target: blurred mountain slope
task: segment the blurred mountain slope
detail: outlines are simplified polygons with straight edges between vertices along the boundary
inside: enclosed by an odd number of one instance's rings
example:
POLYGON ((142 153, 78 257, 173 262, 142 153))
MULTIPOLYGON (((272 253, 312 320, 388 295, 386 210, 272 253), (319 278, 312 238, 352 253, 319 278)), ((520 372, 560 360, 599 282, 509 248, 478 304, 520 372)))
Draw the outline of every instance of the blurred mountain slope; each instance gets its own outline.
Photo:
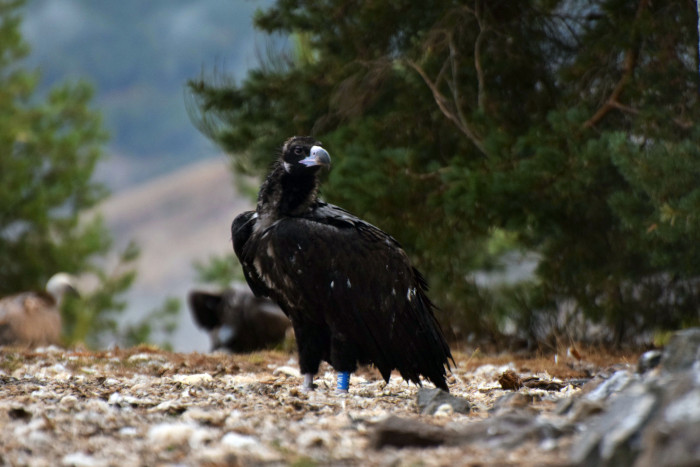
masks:
POLYGON ((171 343, 176 351, 208 351, 209 342, 205 333, 195 328, 186 305, 186 293, 195 286, 195 272, 192 266, 193 260, 203 260, 212 255, 232 253, 230 224, 236 214, 251 207, 253 203, 235 192, 224 155, 196 163, 115 194, 101 205, 101 211, 120 248, 130 240, 135 240, 141 248, 137 280, 127 296, 129 304, 125 319, 130 321, 159 306, 167 296, 178 297, 182 302, 180 325, 171 343))
POLYGON ((29 0, 25 6, 22 32, 32 51, 26 63, 41 70, 40 90, 45 90, 60 81, 82 79, 91 82, 96 89, 95 104, 102 112, 111 137, 107 152, 125 157, 129 169, 127 177, 103 180, 112 190, 134 184, 194 161, 213 156, 217 151, 194 127, 189 120, 184 102, 184 83, 202 74, 211 75, 217 70, 238 80, 244 76, 247 69, 257 63, 257 51, 264 48, 267 39, 253 31, 252 18, 255 11, 270 4, 270 0, 258 1, 211 0, 206 2, 194 2, 190 0, 124 0, 117 2, 97 2, 86 0, 29 0))

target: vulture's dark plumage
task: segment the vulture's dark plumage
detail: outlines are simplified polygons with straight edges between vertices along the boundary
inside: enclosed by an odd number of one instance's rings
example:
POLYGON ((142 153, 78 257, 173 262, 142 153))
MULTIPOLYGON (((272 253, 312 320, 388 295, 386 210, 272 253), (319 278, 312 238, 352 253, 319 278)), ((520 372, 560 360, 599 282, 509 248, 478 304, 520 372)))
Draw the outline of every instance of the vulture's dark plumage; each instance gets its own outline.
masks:
POLYGON ((275 162, 259 192, 256 210, 242 213, 232 223, 233 248, 242 264, 247 282, 256 296, 270 296, 290 318, 295 332, 305 389, 313 389, 313 378, 322 360, 328 361, 341 375, 355 371, 358 363, 374 365, 388 383, 392 370, 397 369, 404 379, 421 385, 420 376, 427 378, 438 387, 447 390, 446 369, 450 368, 451 352, 433 312, 434 307, 426 295, 427 285, 420 273, 410 265, 409 259, 396 240, 378 228, 333 205, 317 200, 319 168, 330 165, 330 156, 312 137, 292 137, 284 143, 279 160, 275 162))
POLYGON ((273 347, 283 342, 291 323, 276 304, 266 298, 254 296, 249 290, 236 287, 218 292, 196 291, 191 291, 188 296, 188 303, 194 319, 198 326, 208 331, 212 342, 212 350, 225 350, 236 353, 244 353, 273 347))

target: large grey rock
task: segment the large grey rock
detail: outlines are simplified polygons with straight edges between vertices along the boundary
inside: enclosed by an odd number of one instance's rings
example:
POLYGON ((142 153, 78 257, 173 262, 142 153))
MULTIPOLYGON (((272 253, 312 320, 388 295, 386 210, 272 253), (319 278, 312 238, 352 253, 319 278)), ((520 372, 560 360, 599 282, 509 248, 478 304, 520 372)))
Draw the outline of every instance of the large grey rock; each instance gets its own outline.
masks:
POLYGON ((527 442, 533 442, 538 445, 548 440, 555 440, 565 435, 570 435, 574 433, 574 425, 565 420, 560 420, 539 416, 535 416, 529 410, 515 410, 491 417, 486 419, 466 424, 459 428, 453 427, 455 434, 449 441, 460 444, 469 443, 475 443, 488 446, 492 449, 509 450, 516 448, 527 442))
POLYGON ((604 466, 631 465, 633 461, 641 451, 640 434, 644 425, 649 419, 657 404, 656 396, 647 392, 640 385, 630 394, 621 395, 612 402, 605 413, 586 424, 584 433, 580 442, 576 443, 572 455, 572 460, 576 465, 595 466, 604 466))
MULTIPOLYGON (((584 466, 687 466, 700 465, 700 354, 700 330, 686 330, 676 334, 662 354, 650 354, 636 367, 629 365, 612 367, 587 383, 582 393, 561 401, 551 413, 543 414, 534 408, 548 402, 540 393, 510 392, 494 401, 487 418, 454 421, 444 428, 416 420, 392 417, 377 425, 372 438, 374 447, 427 447, 440 445, 485 447, 491 452, 505 453, 531 449, 548 450, 568 449, 568 464, 584 466)), ((456 412, 469 410, 467 401, 438 390, 423 389, 418 392, 418 406, 423 414, 432 414, 447 403, 456 412)))
POLYGON ((700 465, 700 371, 695 370, 685 373, 675 374, 671 377, 659 382, 664 386, 655 388, 660 394, 660 405, 656 415, 645 430, 642 439, 642 443, 645 448, 635 464, 641 467, 650 467, 662 465, 685 466, 695 466, 700 465))
POLYGON ((645 467, 666 465, 681 466, 700 465, 700 368, 700 329, 688 329, 675 334, 661 356, 660 371, 651 372, 644 363, 644 371, 619 371, 577 400, 566 406, 562 404, 561 414, 571 414, 585 401, 601 404, 602 413, 580 419, 581 436, 574 444, 570 459, 574 465, 601 466, 631 465, 645 467))
POLYGON ((663 370, 671 372, 678 371, 683 371, 693 367, 700 368, 700 328, 691 328, 682 331, 676 332, 672 337, 664 350, 661 360, 661 366, 663 370))

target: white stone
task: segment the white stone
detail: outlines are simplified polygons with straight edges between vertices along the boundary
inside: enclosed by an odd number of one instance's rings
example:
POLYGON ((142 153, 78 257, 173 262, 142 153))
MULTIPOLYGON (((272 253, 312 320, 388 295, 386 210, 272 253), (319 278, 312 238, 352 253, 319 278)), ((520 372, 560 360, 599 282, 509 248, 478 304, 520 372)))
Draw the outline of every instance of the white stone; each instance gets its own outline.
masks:
POLYGON ((183 408, 186 405, 178 399, 170 399, 160 403, 154 407, 148 409, 148 412, 166 412, 172 410, 178 410, 183 408))
POLYGON ((454 409, 450 404, 444 403, 439 406, 436 410, 434 414, 434 416, 441 417, 445 417, 450 416, 454 414, 454 409))
POLYGON ((138 353, 140 354, 135 354, 130 356, 127 360, 131 362, 138 361, 147 361, 152 359, 152 354, 144 353, 138 353))
POLYGON ((126 437, 134 437, 138 435, 138 430, 134 427, 130 426, 126 426, 119 429, 119 435, 126 437))
POLYGON ((201 373, 203 374, 183 375, 179 374, 172 377, 173 381, 189 385, 198 385, 207 382, 213 381, 213 377, 207 373, 201 373))
POLYGON ((223 436, 221 440, 221 444, 226 446, 230 448, 237 449, 246 448, 255 446, 259 444, 257 440, 253 436, 244 435, 233 432, 230 432, 223 436))
POLYGON ((149 441, 160 447, 177 446, 188 442, 190 437, 195 432, 195 428, 192 424, 178 423, 163 423, 161 424, 155 425, 150 428, 147 436, 149 441))
POLYGON ((274 375, 284 374, 285 375, 295 377, 301 377, 300 373, 298 369, 290 366, 281 366, 274 369, 273 374, 274 375))
POLYGON ((72 395, 65 395, 59 402, 59 406, 60 406, 62 410, 68 411, 75 408, 78 404, 78 398, 72 395))
POLYGON ((62 465, 66 466, 77 467, 96 467, 100 466, 107 465, 104 461, 100 461, 89 455, 82 452, 75 452, 62 457, 62 465))

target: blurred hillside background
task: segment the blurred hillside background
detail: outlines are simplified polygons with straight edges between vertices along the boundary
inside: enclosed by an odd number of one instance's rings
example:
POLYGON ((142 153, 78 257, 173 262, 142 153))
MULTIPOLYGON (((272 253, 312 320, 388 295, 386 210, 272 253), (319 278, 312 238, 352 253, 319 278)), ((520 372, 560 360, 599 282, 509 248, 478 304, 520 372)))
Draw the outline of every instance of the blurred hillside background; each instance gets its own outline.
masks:
POLYGON ((265 35, 254 32, 252 18, 256 9, 269 5, 271 1, 237 0, 215 0, 204 2, 177 0, 94 2, 86 0, 29 0, 24 7, 22 33, 32 49, 25 64, 41 69, 40 91, 67 80, 86 80, 95 86, 94 104, 101 112, 110 135, 107 158, 98 170, 98 178, 111 189, 117 191, 220 153, 190 122, 184 103, 185 81, 203 73, 210 74, 216 69, 237 80, 242 79, 249 68, 258 63, 258 52, 265 50, 265 35))
POLYGON ((110 344, 89 336, 99 330, 126 346, 172 328, 174 298, 181 300, 179 326, 170 340, 176 350, 207 350, 206 336, 193 328, 183 297, 201 276, 222 284, 233 278, 229 227, 231 219, 251 201, 233 190, 233 174, 263 176, 278 145, 292 134, 313 134, 333 155, 333 168, 323 186, 323 197, 378 225, 398 239, 428 280, 448 336, 467 345, 554 351, 578 342, 620 346, 661 342, 670 330, 700 324, 700 177, 697 2, 690 0, 522 0, 515 9, 510 0, 434 0, 427 6, 407 2, 314 1, 136 1, 109 2, 32 0, 22 7, 21 34, 33 49, 25 61, 12 13, 20 1, 0 0, 0 207, 0 267, 0 292, 7 293, 41 285, 58 267, 92 279, 93 294, 64 307, 66 343, 110 344), (39 88, 33 74, 16 72, 18 65, 40 70, 39 88), (95 87, 94 99, 85 85, 54 86, 85 79, 95 87), (95 178, 113 191, 109 197, 91 180, 96 161, 95 178), (84 215, 103 211, 106 225, 84 215), (117 329, 131 320, 136 324, 122 333, 117 329), (111 137, 102 135, 100 114, 111 137), (195 272, 194 260, 208 265, 195 272), (142 253, 127 247, 134 239, 142 253))
POLYGON ((166 296, 181 299, 179 327, 170 340, 175 350, 209 350, 208 337, 193 326, 185 301, 186 293, 196 283, 192 261, 231 252, 229 227, 234 214, 245 208, 234 189, 226 158, 191 123, 185 106, 184 87, 187 80, 217 70, 240 80, 268 46, 265 36, 253 30, 252 17, 256 9, 268 5, 270 1, 216 0, 204 2, 173 0, 98 2, 87 0, 29 0, 20 12, 23 17, 21 30, 32 51, 24 62, 28 68, 38 68, 41 74, 38 95, 66 80, 85 80, 95 88, 93 106, 101 112, 110 137, 106 145, 106 156, 97 167, 94 179, 105 184, 113 193, 100 206, 118 251, 133 239, 142 251, 136 263, 138 271, 134 284, 125 296, 127 307, 123 319, 128 321, 161 304, 166 296))

